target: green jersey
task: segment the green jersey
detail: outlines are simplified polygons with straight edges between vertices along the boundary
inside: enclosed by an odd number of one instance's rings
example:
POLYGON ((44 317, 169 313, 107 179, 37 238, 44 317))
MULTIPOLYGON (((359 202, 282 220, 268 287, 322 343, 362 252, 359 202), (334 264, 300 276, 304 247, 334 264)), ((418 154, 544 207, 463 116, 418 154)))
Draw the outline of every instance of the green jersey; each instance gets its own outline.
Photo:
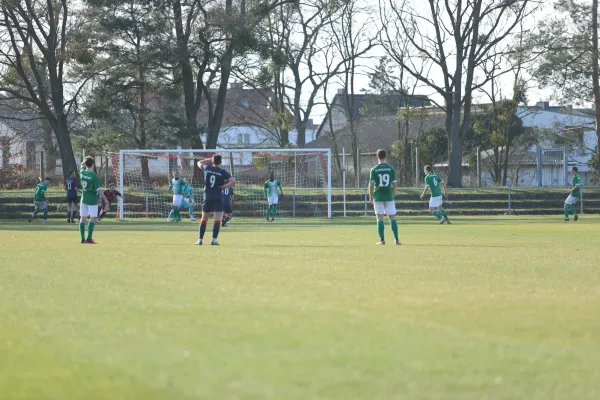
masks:
POLYGON ((431 193, 431 197, 437 197, 442 196, 442 191, 440 187, 440 184, 444 182, 443 181, 440 177, 433 173, 429 174, 425 177, 425 182, 427 186, 428 186, 431 193))
POLYGON ((45 192, 46 192, 48 188, 46 184, 43 182, 41 182, 37 184, 36 189, 34 195, 34 201, 38 202, 42 202, 46 200, 45 196, 45 192))
POLYGON ((572 187, 575 188, 571 193, 572 196, 575 197, 580 197, 580 186, 581 182, 580 178, 578 174, 574 174, 572 178, 572 187))
POLYGON ((85 168, 80 169, 81 180, 82 194, 81 203, 88 205, 98 205, 98 192, 101 188, 100 183, 97 176, 93 171, 89 171, 85 168))
POLYGON ((397 182, 396 173, 393 167, 385 163, 377 165, 370 170, 370 183, 373 187, 373 200, 377 202, 383 202, 394 201, 394 197, 393 184, 397 182))
POLYGON ((277 188, 279 187, 280 190, 282 194, 284 194, 283 193, 280 181, 277 179, 272 180, 274 181, 268 180, 266 181, 264 185, 264 192, 265 196, 271 197, 272 196, 277 196, 277 188))
POLYGON ((183 195, 186 184, 182 178, 173 178, 168 189, 169 193, 172 189, 173 194, 176 195, 183 195))

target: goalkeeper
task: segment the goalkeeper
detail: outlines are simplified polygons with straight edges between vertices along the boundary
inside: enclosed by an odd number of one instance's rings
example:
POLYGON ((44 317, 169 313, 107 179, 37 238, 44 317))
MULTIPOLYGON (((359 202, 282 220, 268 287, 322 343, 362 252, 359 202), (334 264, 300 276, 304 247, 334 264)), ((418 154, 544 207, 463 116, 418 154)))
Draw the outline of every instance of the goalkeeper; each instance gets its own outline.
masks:
POLYGON ((268 207, 266 213, 266 222, 273 222, 277 214, 277 209, 279 199, 277 190, 278 188, 282 199, 283 199, 283 192, 281 184, 279 180, 275 178, 274 172, 271 172, 269 178, 264 185, 264 194, 266 198, 268 203, 268 207))
POLYGON ((186 183, 183 189, 183 194, 184 198, 181 203, 181 207, 188 210, 190 218, 190 221, 196 221, 196 219, 193 214, 193 211, 195 203, 194 198, 193 189, 190 185, 186 183))
POLYGON ((183 198, 183 188, 187 185, 184 180, 180 176, 179 171, 175 171, 169 187, 166 193, 173 193, 173 208, 170 213, 166 222, 170 222, 174 220, 177 222, 181 221, 180 213, 180 209, 183 198))

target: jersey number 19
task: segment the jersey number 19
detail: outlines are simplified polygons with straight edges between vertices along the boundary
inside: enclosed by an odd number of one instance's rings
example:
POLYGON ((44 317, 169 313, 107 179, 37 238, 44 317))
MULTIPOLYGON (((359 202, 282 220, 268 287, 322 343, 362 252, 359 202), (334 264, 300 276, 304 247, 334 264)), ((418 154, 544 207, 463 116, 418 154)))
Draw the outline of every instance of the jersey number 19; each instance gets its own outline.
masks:
POLYGON ((379 187, 388 187, 390 183, 390 178, 389 174, 380 174, 382 175, 378 175, 379 179, 379 187))

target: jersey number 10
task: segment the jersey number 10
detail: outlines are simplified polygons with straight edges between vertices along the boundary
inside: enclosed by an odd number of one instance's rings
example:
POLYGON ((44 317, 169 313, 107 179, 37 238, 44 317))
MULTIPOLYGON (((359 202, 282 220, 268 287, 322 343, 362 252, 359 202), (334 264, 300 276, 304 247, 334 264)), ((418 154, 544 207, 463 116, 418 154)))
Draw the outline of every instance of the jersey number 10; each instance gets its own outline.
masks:
POLYGON ((388 187, 390 183, 390 178, 389 174, 380 174, 382 175, 378 175, 379 179, 379 187, 388 187))

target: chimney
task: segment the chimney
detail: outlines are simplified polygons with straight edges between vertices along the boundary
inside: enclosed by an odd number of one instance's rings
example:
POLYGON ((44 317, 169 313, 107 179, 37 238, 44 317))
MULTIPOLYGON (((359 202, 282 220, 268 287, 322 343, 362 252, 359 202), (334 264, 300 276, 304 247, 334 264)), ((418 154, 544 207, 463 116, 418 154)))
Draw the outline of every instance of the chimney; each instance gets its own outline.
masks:
POLYGON ((345 90, 343 88, 339 88, 341 89, 338 89, 337 94, 339 95, 343 95, 345 94, 345 90))
POLYGON ((541 101, 536 103, 536 107, 541 109, 545 110, 549 109, 549 102, 547 101, 541 101))

